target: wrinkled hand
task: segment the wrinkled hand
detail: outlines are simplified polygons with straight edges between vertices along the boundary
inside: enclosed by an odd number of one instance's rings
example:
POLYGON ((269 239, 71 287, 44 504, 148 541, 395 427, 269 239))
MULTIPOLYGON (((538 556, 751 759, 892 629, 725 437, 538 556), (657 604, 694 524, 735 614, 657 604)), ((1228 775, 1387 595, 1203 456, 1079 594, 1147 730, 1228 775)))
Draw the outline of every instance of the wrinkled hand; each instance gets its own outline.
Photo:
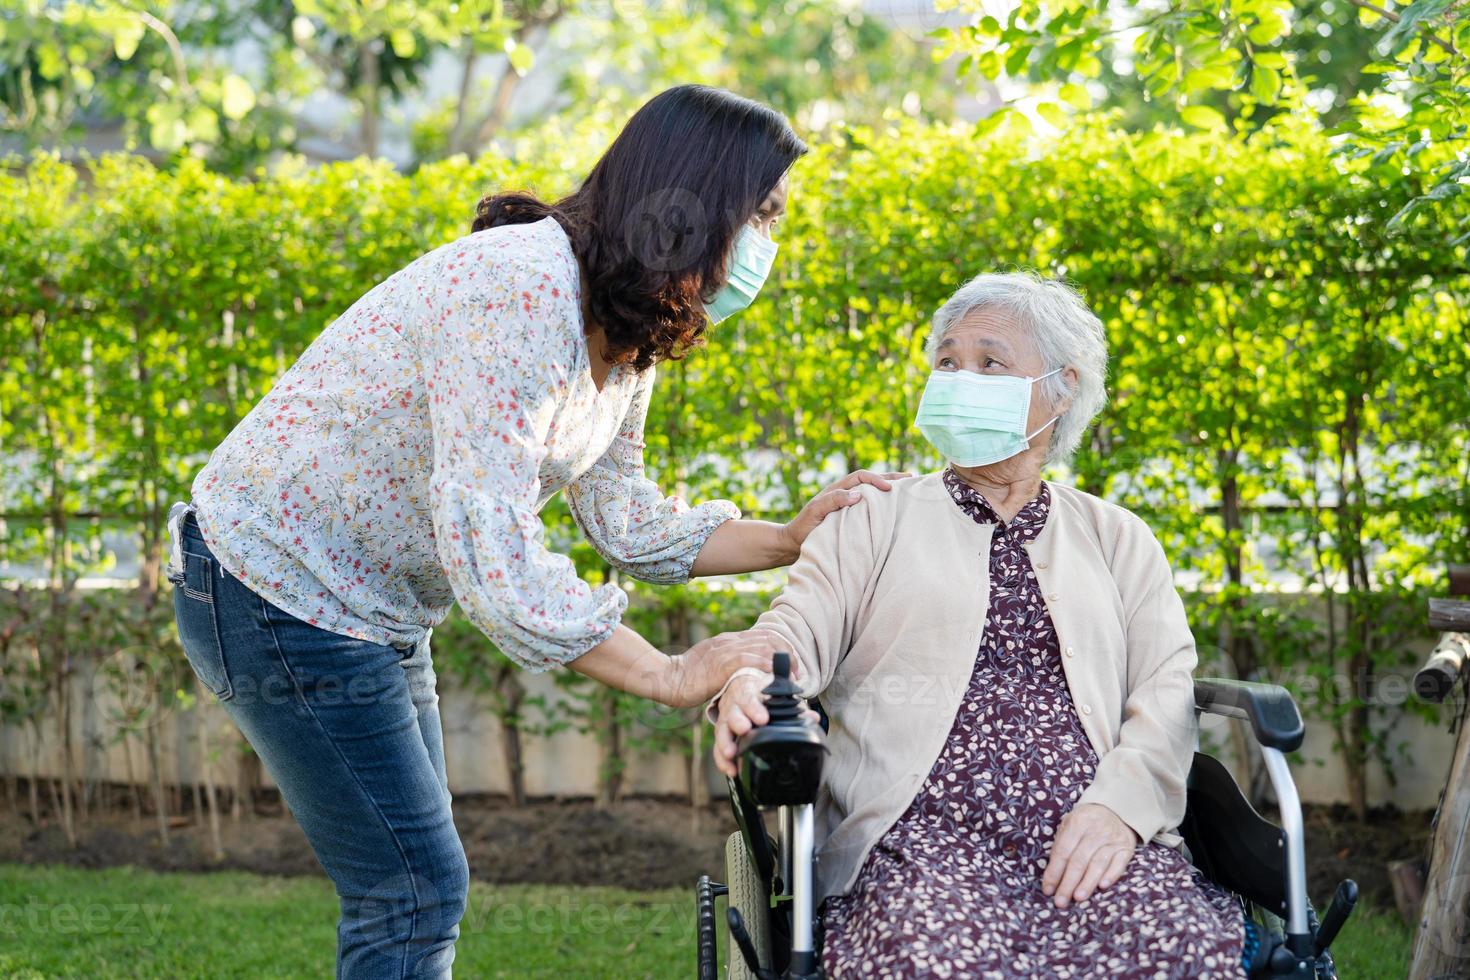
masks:
POLYGON ((717 693, 728 678, 738 669, 748 666, 771 672, 773 654, 788 647, 777 634, 768 630, 748 630, 718 634, 693 645, 685 653, 670 657, 664 692, 658 699, 669 706, 683 708, 702 704, 717 693))
POLYGON ((1053 895, 1057 908, 1066 908, 1073 901, 1085 901, 1096 890, 1108 888, 1120 878, 1141 841, 1138 834, 1111 810, 1099 804, 1081 804, 1064 816, 1058 829, 1047 865, 1041 878, 1044 894, 1053 895))
POLYGON ((803 508, 795 518, 784 527, 783 531, 788 543, 788 549, 793 556, 799 554, 802 543, 828 514, 858 502, 862 498, 855 488, 865 483, 886 491, 891 489, 891 481, 914 475, 906 472, 878 474, 867 470, 858 470, 837 481, 816 494, 803 508))
MULTIPOLYGON (((750 675, 735 679, 720 698, 715 733, 714 757, 716 766, 723 774, 733 778, 738 770, 737 739, 754 728, 767 723, 769 719, 762 690, 769 683, 769 679, 750 675)), ((803 711, 802 715, 814 722, 819 720, 817 713, 809 708, 803 711)))

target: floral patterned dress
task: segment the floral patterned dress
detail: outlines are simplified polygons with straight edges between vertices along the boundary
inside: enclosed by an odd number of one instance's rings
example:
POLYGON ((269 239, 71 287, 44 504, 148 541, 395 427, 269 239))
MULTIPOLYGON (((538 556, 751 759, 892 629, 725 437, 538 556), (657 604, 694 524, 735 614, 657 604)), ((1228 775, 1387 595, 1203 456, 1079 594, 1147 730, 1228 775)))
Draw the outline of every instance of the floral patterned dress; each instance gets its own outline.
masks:
POLYGON ((654 377, 616 364, 599 390, 592 378, 584 335, 578 263, 561 225, 548 219, 480 231, 426 253, 379 284, 327 327, 213 453, 191 488, 202 534, 221 565, 244 584, 286 612, 321 628, 378 644, 417 644, 457 600, 465 614, 505 653, 535 672, 576 658, 614 632, 628 599, 615 584, 592 589, 578 576, 570 559, 545 548, 539 510, 563 488, 573 517, 600 553, 613 565, 646 582, 683 582, 709 533, 740 513, 728 500, 690 507, 643 476, 643 428, 654 377))
POLYGON ((1036 536, 1046 521, 1051 496, 1047 486, 1006 525, 981 495, 946 471, 945 482, 958 506, 978 522, 995 524, 990 571, 993 589, 982 648, 945 748, 907 810, 873 847, 851 891, 823 902, 824 965, 831 979, 904 977, 1065 978, 1243 978, 1244 917, 1240 903, 1229 893, 1209 882, 1178 851, 1152 841, 1137 848, 1121 878, 1084 901, 1059 910, 1040 884, 1058 824, 1092 780, 1098 757, 1083 731, 1067 687, 1055 633, 1023 544, 1036 536))

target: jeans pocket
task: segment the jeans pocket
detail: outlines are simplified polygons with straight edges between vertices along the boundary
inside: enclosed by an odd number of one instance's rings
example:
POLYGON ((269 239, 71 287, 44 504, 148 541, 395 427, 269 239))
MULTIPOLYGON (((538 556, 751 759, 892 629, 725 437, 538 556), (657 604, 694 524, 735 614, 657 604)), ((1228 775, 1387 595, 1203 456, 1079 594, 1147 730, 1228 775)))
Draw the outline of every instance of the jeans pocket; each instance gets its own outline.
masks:
POLYGON ((174 605, 181 642, 187 659, 200 680, 221 702, 234 696, 227 669, 219 631, 215 600, 216 565, 211 557, 184 551, 182 575, 175 580, 174 605))

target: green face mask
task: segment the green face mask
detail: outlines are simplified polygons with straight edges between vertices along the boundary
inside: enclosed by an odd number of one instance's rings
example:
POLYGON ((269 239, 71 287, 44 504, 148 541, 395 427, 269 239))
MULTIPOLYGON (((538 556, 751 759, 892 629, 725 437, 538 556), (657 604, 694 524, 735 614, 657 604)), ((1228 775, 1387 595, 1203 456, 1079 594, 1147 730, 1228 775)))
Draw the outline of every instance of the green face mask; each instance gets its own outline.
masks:
POLYGON ((983 466, 1012 457, 1027 449, 1031 440, 1059 417, 1054 417, 1034 433, 1025 432, 1033 384, 1062 370, 1058 368, 1037 378, 985 375, 967 371, 933 371, 922 395, 915 423, 930 442, 950 462, 963 467, 983 466))
POLYGON ((778 248, 777 244, 746 224, 737 237, 731 260, 727 282, 704 307, 711 323, 716 323, 748 307, 759 292, 768 275, 778 248))

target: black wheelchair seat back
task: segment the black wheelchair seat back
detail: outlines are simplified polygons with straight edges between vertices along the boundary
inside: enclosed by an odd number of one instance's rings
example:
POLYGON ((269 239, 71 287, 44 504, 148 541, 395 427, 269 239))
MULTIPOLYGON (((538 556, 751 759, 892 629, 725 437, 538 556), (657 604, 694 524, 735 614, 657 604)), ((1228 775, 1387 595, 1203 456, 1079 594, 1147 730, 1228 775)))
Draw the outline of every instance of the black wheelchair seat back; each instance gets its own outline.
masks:
POLYGON ((1179 828, 1195 865, 1210 880, 1283 918, 1288 912, 1285 884, 1286 832, 1260 815, 1243 795, 1227 768, 1216 758, 1196 752, 1188 779, 1186 814, 1179 828))

